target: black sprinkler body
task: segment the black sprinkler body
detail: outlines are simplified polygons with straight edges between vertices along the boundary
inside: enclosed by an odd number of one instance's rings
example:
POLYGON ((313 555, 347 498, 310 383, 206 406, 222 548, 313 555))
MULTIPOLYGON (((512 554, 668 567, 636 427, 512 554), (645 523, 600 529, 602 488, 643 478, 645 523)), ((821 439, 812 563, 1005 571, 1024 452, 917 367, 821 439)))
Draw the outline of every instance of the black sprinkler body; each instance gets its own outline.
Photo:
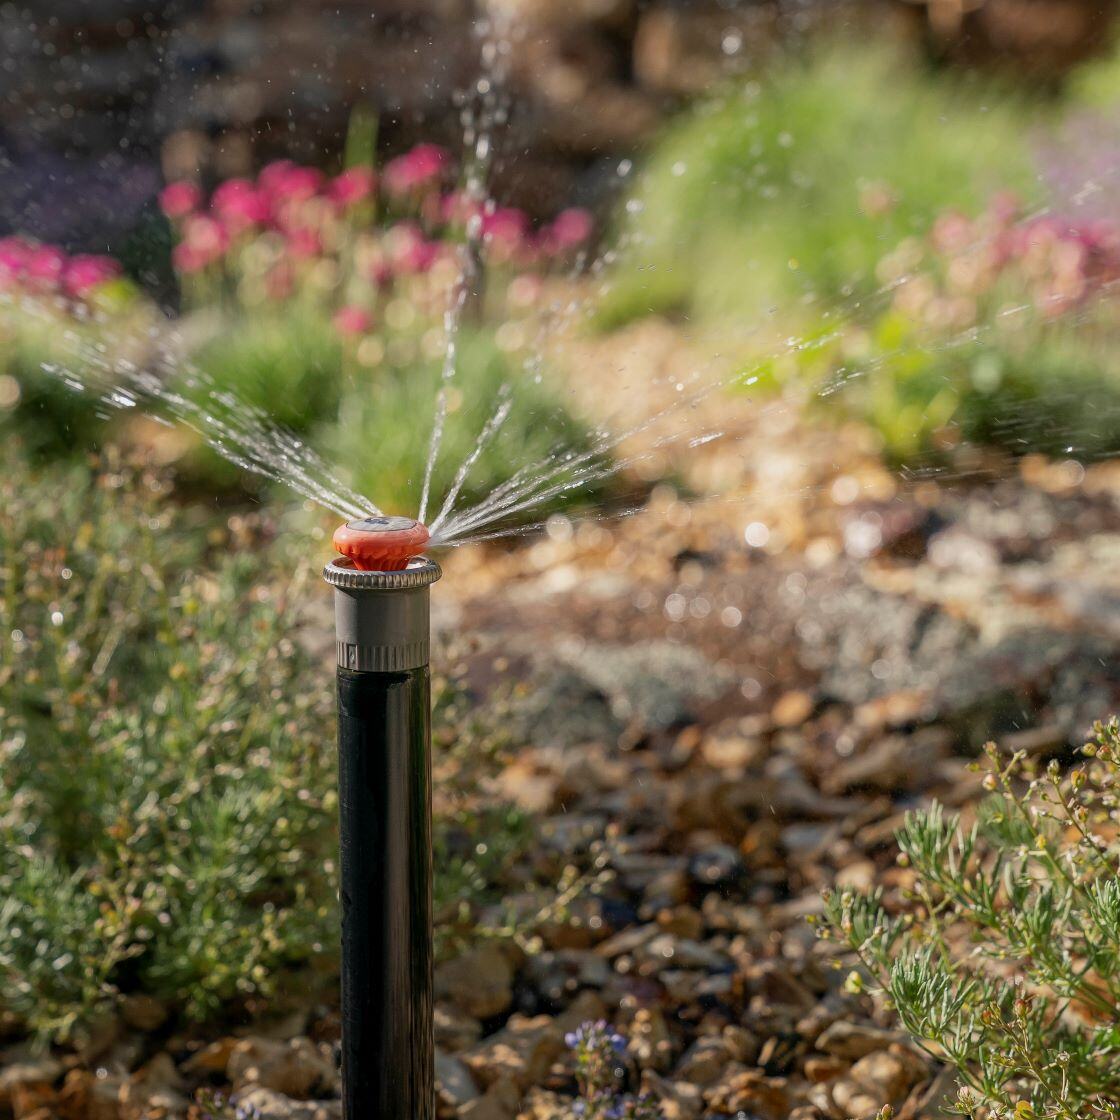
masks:
POLYGON ((441 577, 437 564, 416 556, 400 571, 362 571, 349 558, 338 558, 325 568, 324 577, 335 589, 336 614, 342 934, 341 982, 342 1046, 342 1113, 344 1120, 433 1120, 435 1108, 434 1076, 429 621, 430 585, 441 577))

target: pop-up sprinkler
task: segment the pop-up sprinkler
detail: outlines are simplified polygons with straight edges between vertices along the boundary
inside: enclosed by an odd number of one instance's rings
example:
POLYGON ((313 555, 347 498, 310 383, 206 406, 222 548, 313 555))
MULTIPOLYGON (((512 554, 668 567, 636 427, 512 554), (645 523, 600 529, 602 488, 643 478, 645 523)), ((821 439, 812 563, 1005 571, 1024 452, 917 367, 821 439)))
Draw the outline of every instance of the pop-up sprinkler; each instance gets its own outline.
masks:
POLYGON ((344 555, 327 564, 323 576, 335 589, 337 664, 342 931, 342 1112, 344 1120, 433 1120, 435 1103, 434 1082, 429 629, 429 587, 442 575, 438 565, 419 554, 430 536, 425 526, 406 518, 377 516, 350 522, 334 533, 334 546, 344 555))

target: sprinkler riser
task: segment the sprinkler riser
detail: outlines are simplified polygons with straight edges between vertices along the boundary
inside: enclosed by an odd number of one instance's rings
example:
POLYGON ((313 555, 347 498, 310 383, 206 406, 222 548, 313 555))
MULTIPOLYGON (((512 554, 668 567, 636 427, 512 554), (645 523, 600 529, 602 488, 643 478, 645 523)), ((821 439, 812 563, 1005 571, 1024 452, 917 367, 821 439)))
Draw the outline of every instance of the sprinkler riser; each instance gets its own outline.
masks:
POLYGON ((344 1120, 433 1120, 435 1112, 433 998, 429 617, 430 584, 440 577, 438 567, 421 557, 400 572, 362 572, 342 558, 327 566, 323 576, 335 587, 339 763, 340 878, 342 915, 342 1112, 344 1120))
POLYGON ((434 1114, 432 891, 430 739, 430 686, 427 666, 402 672, 359 672, 338 668, 340 860, 342 920, 341 972, 343 1120, 431 1120, 434 1114))

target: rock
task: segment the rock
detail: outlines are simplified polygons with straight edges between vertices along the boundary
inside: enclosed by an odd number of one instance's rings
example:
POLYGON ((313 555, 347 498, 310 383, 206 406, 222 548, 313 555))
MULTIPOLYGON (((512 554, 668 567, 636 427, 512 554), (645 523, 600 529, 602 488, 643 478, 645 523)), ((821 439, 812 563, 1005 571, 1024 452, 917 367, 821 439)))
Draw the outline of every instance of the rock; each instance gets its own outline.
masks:
POLYGON ((808 1080, 818 1084, 832 1081, 846 1072, 850 1066, 845 1060, 835 1057, 810 1056, 804 1063, 804 1072, 808 1080))
POLYGON ((885 1030, 866 1024, 857 1023, 846 1020, 837 1020, 827 1027, 816 1039, 816 1048, 823 1052, 848 1061, 854 1061, 874 1052, 887 1049, 902 1037, 899 1033, 885 1030))
POLYGON ((435 1053, 435 1068, 437 1091, 440 1102, 454 1109, 476 1099, 479 1094, 466 1066, 456 1058, 437 1049, 435 1053))
POLYGON ((518 1116, 518 1120, 569 1120, 572 1115, 570 1098, 565 1098, 556 1093, 538 1088, 534 1088, 529 1091, 518 1116))
POLYGON ((238 1039, 226 1037, 208 1045, 195 1053, 182 1064, 183 1071, 192 1074, 212 1074, 225 1072, 234 1048, 238 1043, 238 1039))
POLYGON ((262 1087, 257 1087, 236 1093, 235 1104, 257 1120, 338 1120, 341 1116, 341 1105, 339 1101, 295 1101, 278 1092, 262 1087))
POLYGON ((153 1115, 173 1115, 185 1113, 190 1102, 183 1092, 184 1085, 183 1080, 169 1054, 161 1052, 139 1071, 122 1084, 119 1096, 122 1107, 122 1116, 137 1120, 153 1115))
POLYGON ((481 1036, 482 1028, 478 1020, 465 1014, 449 1004, 437 1003, 434 1010, 434 1028, 436 1045, 448 1052, 454 1053, 474 1045, 481 1036))
POLYGON ((563 950, 537 954, 528 960, 528 975, 537 991, 547 999, 555 1003, 568 999, 578 989, 587 987, 602 988, 610 981, 611 969, 603 957, 590 950, 563 950))
POLYGON ((642 1073, 641 1092, 656 1100, 661 1120, 697 1120, 703 1107, 702 1093, 699 1087, 682 1080, 672 1081, 659 1076, 651 1070, 647 1069, 642 1073))
POLYGON ((688 722, 699 706, 717 698, 730 687, 729 675, 692 647, 665 641, 652 641, 630 646, 561 643, 556 651, 538 665, 533 688, 514 710, 515 734, 539 744, 571 747, 586 742, 615 743, 627 728, 640 735, 688 722))
POLYGON ((705 1086, 716 1082, 733 1059, 733 1055, 730 1045, 721 1037, 707 1037, 699 1039, 686 1051, 674 1072, 677 1079, 684 1080, 696 1085, 705 1086))
POLYGON ((782 694, 775 703, 770 715, 776 727, 783 728, 795 727, 805 722, 811 714, 815 705, 814 699, 809 693, 802 691, 792 691, 782 694))
POLYGON ((512 1000, 513 969, 506 954, 495 944, 487 944, 439 966, 435 973, 435 992, 437 999, 445 999, 466 1015, 479 1019, 485 1019, 501 1014, 509 1008, 512 1000))
POLYGON ((333 1064, 308 1038, 299 1038, 286 1042, 254 1037, 238 1042, 231 1051, 226 1072, 235 1089, 243 1089, 247 1086, 259 1086, 291 1097, 304 1098, 311 1097, 316 1089, 330 1090, 336 1085, 337 1075, 333 1064))
POLYGON ((665 967, 688 970, 724 971, 731 968, 731 962, 725 954, 705 942, 677 937, 666 932, 655 937, 643 949, 640 955, 665 967))
POLYGON ((724 1028, 722 1037, 734 1060, 747 1065, 762 1064, 760 1060, 761 1045, 758 1036, 751 1031, 739 1025, 733 1024, 724 1028))
POLYGON ((15 1120, 47 1120, 54 1115, 56 1103, 56 1093, 49 1084, 38 1082, 23 1082, 13 1088, 10 1098, 11 1113, 15 1120))
POLYGON ((568 1033, 576 1029, 585 1022, 602 1020, 608 1018, 608 1008, 603 998, 597 991, 584 990, 576 997, 565 1011, 555 1017, 553 1024, 555 1030, 561 1038, 568 1033))
POLYGON ((510 1019, 506 1027, 460 1057, 479 1084, 487 1088, 501 1081, 509 1081, 522 1091, 544 1079, 551 1065, 564 1050, 562 1031, 551 1017, 544 1015, 530 1018, 516 1013, 510 1019))
POLYGON ((134 994, 124 998, 120 1004, 121 1015, 126 1024, 138 1030, 148 1033, 156 1030, 166 1021, 168 1014, 167 1007, 163 1002, 152 997, 140 994, 134 994))
POLYGON ((913 792, 927 787, 936 777, 936 763, 950 755, 954 736, 946 726, 922 728, 913 735, 888 735, 871 744, 857 749, 853 756, 833 768, 821 784, 825 794, 840 794, 856 789, 864 789, 876 792, 913 792))
POLYGON ((38 1061, 19 1061, 0 1070, 0 1109, 11 1108, 13 1097, 23 1086, 45 1086, 50 1088, 63 1072, 62 1063, 52 1058, 45 1058, 38 1061))
POLYGON ((702 914, 692 906, 679 906, 671 909, 663 909, 657 915, 657 924, 664 932, 676 937, 691 940, 696 940, 702 936, 704 928, 704 920, 702 914))
POLYGON ((857 1120, 870 1119, 885 1105, 896 1107, 900 1105, 911 1088, 926 1075, 925 1066, 916 1056, 896 1045, 889 1051, 880 1050, 867 1055, 853 1065, 846 1076, 837 1081, 832 1088, 832 1099, 844 1114, 857 1120))
POLYGON ((632 954, 646 945, 659 935, 659 927, 655 924, 651 923, 646 925, 632 926, 621 931, 600 944, 595 951, 608 960, 627 954, 632 954))
POLYGON ((514 1120, 518 1112, 521 1094, 520 1086, 509 1078, 500 1077, 489 1086, 485 1094, 463 1105, 458 1111, 457 1116, 462 1120, 514 1120))
POLYGON ((764 1120, 788 1120, 791 1103, 786 1078, 769 1078, 757 1070, 750 1070, 736 1064, 727 1069, 719 1081, 704 1093, 704 1097, 712 1111, 719 1114, 756 1116, 764 1120))
MULTIPOLYGON (((104 1072, 106 1076, 98 1076, 85 1069, 73 1069, 68 1073, 62 1088, 56 1098, 51 1116, 66 1120, 132 1120, 139 1120, 142 1110, 129 1109, 121 1102, 127 1091, 122 1077, 104 1072)), ((170 1115, 181 1115, 180 1111, 170 1115)))
POLYGON ((640 1069, 664 1071, 671 1066, 673 1055, 673 1043, 662 1011, 655 1007, 637 1009, 629 1026, 629 1053, 640 1069))

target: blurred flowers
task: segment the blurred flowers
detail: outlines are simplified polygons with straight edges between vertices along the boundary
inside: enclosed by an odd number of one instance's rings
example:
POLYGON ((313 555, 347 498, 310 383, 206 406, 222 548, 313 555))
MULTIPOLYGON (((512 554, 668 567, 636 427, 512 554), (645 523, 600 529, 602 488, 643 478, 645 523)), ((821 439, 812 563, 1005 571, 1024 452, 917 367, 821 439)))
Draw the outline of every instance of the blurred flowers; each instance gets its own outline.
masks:
POLYGON ((111 257, 91 254, 68 255, 56 246, 47 245, 17 236, 0 239, 0 291, 24 290, 40 295, 57 294, 76 300, 84 300, 105 284, 121 275, 120 265, 111 257))
MULTIPOLYGON (((458 271, 458 249, 468 236, 477 235, 488 268, 485 298, 520 313, 528 308, 527 293, 540 293, 540 282, 529 282, 551 265, 571 261, 592 236, 593 222, 587 210, 570 208, 536 229, 525 211, 475 199, 466 192, 445 189, 454 170, 449 153, 433 144, 422 144, 388 162, 380 175, 371 167, 353 166, 330 178, 313 169, 283 159, 266 165, 254 179, 233 178, 218 184, 207 200, 192 183, 171 183, 161 194, 161 206, 178 234, 172 260, 182 279, 186 306, 217 303, 233 313, 268 305, 277 310, 289 305, 322 317, 343 337, 361 337, 388 323, 429 323, 444 307, 458 271)), ((361 352, 371 362, 386 350, 368 345, 361 352)))
POLYGON ((1016 304, 1026 297, 1037 314, 1052 320, 1107 292, 1120 277, 1120 227, 1111 221, 1073 219, 1054 214, 1026 217, 1014 197, 1003 192, 975 219, 955 210, 938 216, 926 245, 909 239, 879 263, 879 279, 894 289, 894 307, 930 327, 964 329, 999 313, 999 304, 1016 304))
POLYGON ((399 197, 437 185, 444 172, 450 165, 450 158, 445 150, 434 144, 420 144, 407 153, 392 160, 385 167, 384 177, 387 193, 392 196, 399 197))

